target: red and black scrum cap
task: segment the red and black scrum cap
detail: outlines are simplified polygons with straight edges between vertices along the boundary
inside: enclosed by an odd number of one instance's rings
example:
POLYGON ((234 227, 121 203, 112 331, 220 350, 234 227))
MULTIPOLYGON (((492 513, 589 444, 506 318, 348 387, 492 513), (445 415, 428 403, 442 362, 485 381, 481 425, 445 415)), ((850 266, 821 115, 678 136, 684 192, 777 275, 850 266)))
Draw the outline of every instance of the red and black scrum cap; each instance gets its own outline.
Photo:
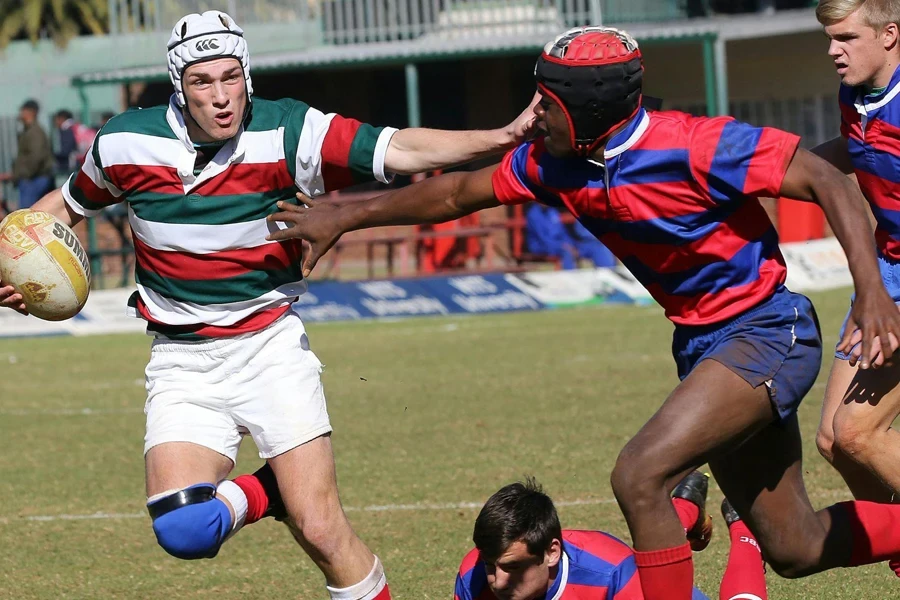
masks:
POLYGON ((535 75, 540 92, 550 97, 561 107, 569 123, 572 148, 580 155, 588 155, 614 130, 636 114, 641 104, 642 76, 643 72, 642 57, 636 41, 624 31, 608 27, 579 27, 567 31, 545 47, 536 64, 535 75))

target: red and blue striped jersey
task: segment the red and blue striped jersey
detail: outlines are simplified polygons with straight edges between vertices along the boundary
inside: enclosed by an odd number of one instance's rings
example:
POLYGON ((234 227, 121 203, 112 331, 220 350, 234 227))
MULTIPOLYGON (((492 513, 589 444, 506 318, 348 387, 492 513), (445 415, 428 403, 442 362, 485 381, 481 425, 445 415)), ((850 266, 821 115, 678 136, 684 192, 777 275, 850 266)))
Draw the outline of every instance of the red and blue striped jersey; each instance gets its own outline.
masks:
POLYGON ((647 112, 642 109, 609 143, 605 151, 605 164, 581 158, 555 158, 546 151, 542 139, 522 144, 507 154, 493 176, 495 198, 506 205, 535 201, 567 209, 621 260, 666 311, 666 316, 678 325, 704 325, 725 321, 768 299, 786 279, 785 263, 778 246, 777 233, 757 198, 778 195, 786 172, 799 143, 799 137, 776 129, 754 127, 727 117, 705 118, 674 111, 647 112))
POLYGON ((889 85, 879 93, 866 95, 860 87, 841 86, 839 93, 841 116, 841 135, 847 139, 850 158, 861 189, 869 203, 877 223, 875 234, 877 245, 882 254, 896 260, 900 260, 900 101, 893 101, 900 91, 900 67, 894 73, 889 85))
MULTIPOLYGON (((643 600, 643 595, 632 549, 628 545, 609 534, 599 531, 563 530, 563 555, 555 576, 542 600, 643 600)), ((454 600, 497 600, 488 585, 485 565, 480 559, 478 549, 473 549, 464 557, 457 577, 454 600)), ((709 600, 696 588, 693 594, 693 600, 709 600)))

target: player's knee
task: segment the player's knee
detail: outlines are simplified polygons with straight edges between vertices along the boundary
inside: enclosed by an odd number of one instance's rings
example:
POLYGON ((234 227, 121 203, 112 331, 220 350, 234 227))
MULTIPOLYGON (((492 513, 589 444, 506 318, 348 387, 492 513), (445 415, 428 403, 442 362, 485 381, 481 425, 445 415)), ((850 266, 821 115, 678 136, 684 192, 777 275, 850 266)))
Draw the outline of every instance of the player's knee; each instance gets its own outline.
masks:
POLYGON ((330 510, 321 506, 308 511, 292 511, 291 517, 294 527, 294 532, 298 539, 311 556, 317 556, 327 560, 340 554, 355 535, 341 508, 337 506, 330 510))
POLYGON ((174 557, 187 560, 214 557, 232 529, 232 517, 226 504, 215 496, 215 487, 211 484, 201 484, 177 492, 148 504, 153 521, 153 529, 159 544, 165 551, 174 557))
POLYGON ((834 446, 834 432, 831 426, 826 427, 824 424, 821 424, 816 435, 816 445, 820 454, 825 460, 831 464, 833 464, 835 451, 834 446))
POLYGON ((610 481, 614 494, 623 507, 638 508, 645 502, 652 502, 665 486, 665 474, 659 469, 660 463, 648 459, 648 454, 635 451, 629 444, 621 451, 611 474, 610 481))
POLYGON ((857 462, 865 462, 866 458, 873 450, 873 444, 875 440, 874 432, 869 429, 862 420, 855 418, 851 415, 843 415, 839 413, 835 418, 834 425, 832 454, 839 452, 857 462))
POLYGON ((782 578, 791 579, 806 577, 822 570, 818 567, 818 562, 810 555, 808 551, 799 550, 794 552, 787 552, 765 553, 764 557, 766 564, 782 578))

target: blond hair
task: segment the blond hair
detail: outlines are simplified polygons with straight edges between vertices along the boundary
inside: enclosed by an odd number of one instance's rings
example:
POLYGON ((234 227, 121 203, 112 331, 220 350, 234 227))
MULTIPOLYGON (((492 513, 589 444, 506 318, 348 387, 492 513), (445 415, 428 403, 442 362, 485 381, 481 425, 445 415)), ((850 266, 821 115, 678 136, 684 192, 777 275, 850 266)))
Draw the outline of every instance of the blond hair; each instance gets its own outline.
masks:
POLYGON ((892 23, 900 25, 900 0, 819 0, 816 10, 816 18, 822 25, 827 26, 835 24, 843 20, 855 11, 859 10, 864 23, 873 29, 880 30, 892 23))

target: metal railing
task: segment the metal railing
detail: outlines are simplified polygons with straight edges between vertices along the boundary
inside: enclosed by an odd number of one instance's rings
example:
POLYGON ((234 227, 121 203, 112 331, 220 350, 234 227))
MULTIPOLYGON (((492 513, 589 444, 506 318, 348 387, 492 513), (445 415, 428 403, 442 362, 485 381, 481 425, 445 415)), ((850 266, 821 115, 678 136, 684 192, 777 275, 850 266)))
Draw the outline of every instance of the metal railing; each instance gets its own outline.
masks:
POLYGON ((321 22, 326 43, 349 44, 415 39, 427 36, 443 39, 483 36, 551 35, 570 27, 589 24, 660 21, 686 17, 685 6, 678 0, 321 0, 321 22))
POLYGON ((184 14, 214 9, 226 11, 241 24, 306 22, 318 22, 326 44, 364 43, 415 39, 429 35, 444 38, 538 34, 550 35, 568 27, 590 24, 669 20, 687 17, 686 0, 109 0, 110 33, 114 34, 141 31, 166 31, 184 14))
POLYGON ((264 23, 288 23, 315 19, 315 8, 320 0, 108 0, 110 33, 115 34, 142 31, 169 31, 180 18, 187 14, 194 12, 201 13, 207 10, 219 10, 229 13, 240 25, 264 23))

